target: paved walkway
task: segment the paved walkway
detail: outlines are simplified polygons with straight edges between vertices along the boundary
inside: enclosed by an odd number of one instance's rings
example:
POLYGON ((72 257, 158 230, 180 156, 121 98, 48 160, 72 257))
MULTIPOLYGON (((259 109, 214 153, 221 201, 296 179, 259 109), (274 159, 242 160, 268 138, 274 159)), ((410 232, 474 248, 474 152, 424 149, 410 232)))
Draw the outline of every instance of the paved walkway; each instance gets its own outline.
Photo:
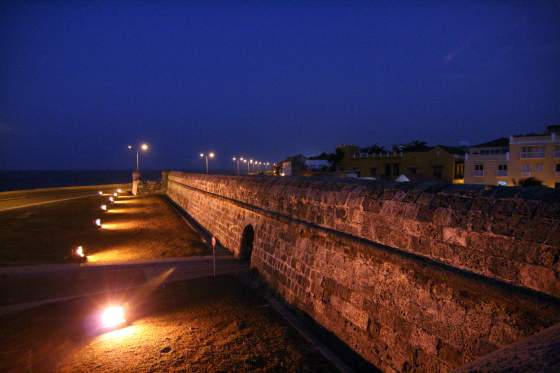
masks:
POLYGON ((130 189, 130 184, 112 184, 109 185, 85 186, 39 189, 16 191, 0 192, 0 212, 21 208, 34 206, 57 202, 65 201, 79 198, 90 197, 96 194, 100 190, 112 191, 118 188, 126 189, 130 189))
MULTIPOLYGON (((213 263, 212 256, 203 256, 186 258, 170 258, 158 260, 145 260, 126 263, 82 264, 63 264, 0 268, 0 314, 14 312, 44 304, 107 292, 113 292, 143 286, 158 286, 164 283, 213 276, 213 263)), ((249 265, 229 255, 216 257, 215 275, 234 273, 249 269, 249 265)))

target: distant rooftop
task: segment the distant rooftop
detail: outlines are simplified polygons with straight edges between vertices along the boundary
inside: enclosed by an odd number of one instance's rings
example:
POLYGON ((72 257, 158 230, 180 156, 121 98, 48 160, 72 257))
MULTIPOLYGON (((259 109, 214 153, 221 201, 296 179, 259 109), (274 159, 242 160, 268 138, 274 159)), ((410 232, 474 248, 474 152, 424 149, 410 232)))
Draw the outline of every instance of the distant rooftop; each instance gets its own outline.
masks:
POLYGON ((512 137, 522 137, 541 136, 547 136, 551 134, 552 133, 560 133, 560 125, 551 125, 547 126, 544 132, 538 133, 518 134, 517 134, 512 137))
POLYGON ((438 145, 439 147, 444 149, 449 153, 451 154, 464 155, 466 152, 465 148, 459 147, 442 145, 438 145))
POLYGON ((448 153, 453 154, 464 155, 465 153, 465 149, 458 147, 442 145, 436 145, 434 146, 424 146, 415 148, 407 149, 403 151, 404 153, 417 152, 427 152, 432 150, 437 147, 441 148, 447 151, 448 153))
POLYGON ((496 147, 508 147, 509 145, 509 138, 503 137, 494 140, 479 144, 470 147, 473 148, 496 147))

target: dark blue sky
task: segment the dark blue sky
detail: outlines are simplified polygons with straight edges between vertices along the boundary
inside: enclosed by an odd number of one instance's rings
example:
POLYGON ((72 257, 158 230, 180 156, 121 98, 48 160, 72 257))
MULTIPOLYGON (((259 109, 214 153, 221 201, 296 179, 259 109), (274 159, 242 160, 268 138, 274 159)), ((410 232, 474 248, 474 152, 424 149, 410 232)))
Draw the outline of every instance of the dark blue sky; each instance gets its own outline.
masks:
POLYGON ((443 1, 439 2, 277 1, 202 1, 150 2, 4 1, 0 3, 0 169, 43 169, 128 168, 134 160, 125 145, 147 140, 153 147, 144 164, 151 168, 190 168, 199 166, 198 152, 213 149, 225 167, 234 153, 272 161, 291 154, 330 151, 339 143, 388 145, 420 138, 434 144, 476 143, 508 134, 541 130, 547 124, 560 123, 560 1, 443 1))

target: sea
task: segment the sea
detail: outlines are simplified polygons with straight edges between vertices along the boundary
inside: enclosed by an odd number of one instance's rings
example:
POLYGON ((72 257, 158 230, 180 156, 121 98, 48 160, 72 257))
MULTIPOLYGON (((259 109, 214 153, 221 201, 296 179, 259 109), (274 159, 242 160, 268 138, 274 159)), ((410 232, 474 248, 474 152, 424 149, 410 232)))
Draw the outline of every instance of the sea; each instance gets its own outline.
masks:
MULTIPOLYGON (((0 170, 0 191, 5 191, 69 186, 79 186, 109 184, 126 183, 131 182, 132 170, 28 170, 15 171, 9 170, 0 170)), ((161 171, 157 170, 141 170, 142 179, 155 180, 161 178, 161 171)))

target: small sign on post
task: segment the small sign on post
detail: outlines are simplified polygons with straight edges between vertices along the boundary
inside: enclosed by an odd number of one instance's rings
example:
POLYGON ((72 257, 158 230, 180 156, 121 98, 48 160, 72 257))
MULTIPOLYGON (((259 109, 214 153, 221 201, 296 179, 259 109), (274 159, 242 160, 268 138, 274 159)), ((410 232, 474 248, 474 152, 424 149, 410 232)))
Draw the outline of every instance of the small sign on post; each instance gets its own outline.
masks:
POLYGON ((216 276, 216 249, 215 251, 216 243, 216 238, 213 236, 212 236, 211 241, 213 260, 213 276, 214 280, 216 276))

